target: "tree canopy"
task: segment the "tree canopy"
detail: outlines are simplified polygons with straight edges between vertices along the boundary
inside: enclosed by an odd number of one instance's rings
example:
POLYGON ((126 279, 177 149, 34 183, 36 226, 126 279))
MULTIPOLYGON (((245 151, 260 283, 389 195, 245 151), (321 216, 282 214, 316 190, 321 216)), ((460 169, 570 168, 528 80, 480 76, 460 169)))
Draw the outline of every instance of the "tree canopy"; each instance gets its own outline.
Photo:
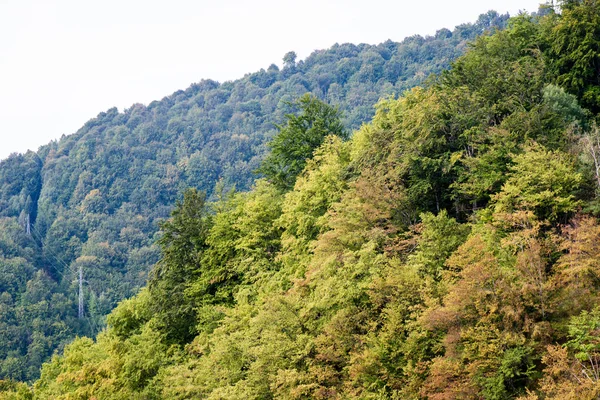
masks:
MULTIPOLYGON (((146 284, 150 270, 160 260, 159 228, 189 187, 204 192, 208 203, 218 199, 217 182, 227 192, 234 187, 240 191, 250 190, 257 177, 255 173, 269 151, 268 143, 290 119, 298 118, 298 102, 306 93, 338 110, 344 132, 350 132, 370 120, 375 111, 373 106, 381 97, 396 96, 421 83, 432 73, 440 72, 465 51, 470 40, 506 26, 508 16, 489 11, 473 23, 463 24, 452 30, 443 29, 433 36, 412 36, 400 42, 387 41, 377 45, 343 43, 315 52, 300 61, 293 51, 286 54, 283 69, 274 64, 236 80, 222 83, 204 79, 148 105, 136 104, 121 112, 114 108, 101 112, 76 132, 41 147, 38 151, 12 155, 0 163, 0 268, 7 271, 0 287, 5 312, 0 313, 0 324, 9 335, 0 340, 0 377, 29 381, 38 377, 40 364, 77 336, 87 335, 93 337, 105 327, 107 314, 122 300, 133 296, 146 284), (83 276, 83 319, 78 316, 79 269, 83 276), (19 271, 17 280, 12 280, 10 271, 19 271), (26 235, 28 222, 31 236, 26 235)), ((215 289, 231 302, 231 287, 241 275, 231 272, 232 279, 224 279, 221 285, 197 284, 195 297, 215 289)), ((297 157, 295 169, 286 179, 288 189, 320 142, 308 143, 307 154, 297 157)), ((231 250, 241 258, 249 253, 223 245, 221 258, 231 250)), ((230 225, 225 231, 245 243, 230 225)), ((249 261, 241 262, 236 268, 248 269, 249 261)), ((215 274, 223 269, 214 267, 215 274)))
MULTIPOLYGON (((379 103, 375 116, 346 140, 334 135, 325 137, 285 191, 267 179, 259 179, 248 192, 218 190, 216 201, 207 201, 202 193, 191 189, 175 207, 171 219, 161 225, 161 254, 148 288, 117 306, 96 341, 79 337, 43 367, 40 379, 30 387, 2 381, 1 393, 39 398, 260 399, 347 399, 594 399, 600 392, 598 373, 600 350, 600 223, 597 218, 597 164, 593 162, 597 115, 584 104, 584 93, 573 93, 563 86, 552 46, 554 38, 544 34, 561 23, 562 14, 516 16, 505 30, 479 40, 442 76, 397 98, 385 98, 379 103)), ((26 285, 29 304, 60 304, 57 298, 49 299, 53 283, 45 274, 32 272, 36 279, 17 281, 13 286, 26 285)), ((584 1, 569 4, 572 12, 589 12, 595 5, 584 1)), ((3 246, 27 259, 27 251, 4 238, 3 246)), ((2 295, 0 305, 9 311, 13 296, 2 295)), ((27 272, 26 261, 12 266, 27 272)), ((16 369, 14 357, 3 365, 16 369)))
POLYGON ((277 127, 279 131, 268 145, 271 151, 263 161, 258 171, 263 174, 271 182, 281 189, 288 190, 294 185, 297 176, 305 167, 307 162, 313 155, 316 149, 321 146, 328 135, 338 136, 344 138, 348 137, 340 118, 340 113, 338 109, 329 105, 310 95, 306 94, 293 104, 299 108, 299 114, 285 114, 286 123, 277 127))

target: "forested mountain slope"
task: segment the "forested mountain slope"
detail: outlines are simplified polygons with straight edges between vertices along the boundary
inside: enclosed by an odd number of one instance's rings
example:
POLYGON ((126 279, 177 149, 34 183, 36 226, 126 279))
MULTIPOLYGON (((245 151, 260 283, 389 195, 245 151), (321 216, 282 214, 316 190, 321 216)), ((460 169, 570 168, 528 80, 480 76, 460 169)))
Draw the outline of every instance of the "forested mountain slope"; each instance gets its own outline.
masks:
POLYGON ((287 117, 274 140, 273 153, 261 164, 266 175, 247 192, 220 191, 216 202, 207 202, 203 192, 189 189, 162 227, 160 259, 152 271, 148 287, 116 308, 108 317, 108 327, 94 339, 79 338, 43 367, 41 378, 32 386, 3 381, 5 398, 66 399, 351 399, 597 399, 600 392, 600 224, 598 220, 600 188, 600 132, 598 125, 600 106, 600 3, 590 0, 560 2, 560 13, 512 18, 506 30, 478 39, 474 47, 431 84, 379 103, 375 117, 347 140, 343 132, 325 136, 337 124, 329 106, 308 107, 309 97, 296 115, 287 117), (279 161, 307 152, 313 155, 298 176, 279 161), (309 122, 301 132, 308 140, 286 148, 277 145, 296 129, 298 120, 309 122), (292 189, 279 175, 290 172, 297 178, 292 189))
POLYGON ((160 258, 156 243, 159 220, 166 218, 183 189, 193 187, 211 193, 219 178, 227 189, 234 185, 240 190, 249 189, 255 177, 254 172, 267 150, 264 143, 276 132, 274 123, 283 123, 285 113, 296 111, 287 104, 308 92, 340 108, 348 132, 370 119, 374 111, 373 105, 382 97, 397 95, 423 81, 431 72, 439 72, 464 51, 469 41, 486 31, 505 26, 508 17, 489 12, 473 24, 460 25, 453 32, 443 28, 433 37, 412 36, 399 43, 388 41, 379 45, 344 44, 313 53, 305 60, 296 62, 293 52, 285 55, 285 67, 280 70, 275 65, 232 82, 220 83, 204 80, 147 106, 137 104, 121 113, 114 108, 99 114, 76 133, 42 147, 38 152, 12 156, 0 162, 0 378, 30 380, 38 376, 40 363, 78 334, 94 336, 103 326, 105 315, 121 300, 134 294, 145 284, 148 271, 160 258), (79 270, 82 276, 83 314, 78 314, 79 270))

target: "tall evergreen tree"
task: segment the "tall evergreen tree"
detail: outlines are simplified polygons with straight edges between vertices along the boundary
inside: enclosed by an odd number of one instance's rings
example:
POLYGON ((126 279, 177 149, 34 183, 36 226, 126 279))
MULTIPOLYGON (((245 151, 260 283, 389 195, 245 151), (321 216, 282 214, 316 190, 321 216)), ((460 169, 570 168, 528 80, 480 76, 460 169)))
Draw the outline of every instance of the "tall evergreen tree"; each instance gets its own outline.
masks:
POLYGON ((205 193, 190 188, 184 195, 183 201, 177 202, 176 207, 173 211, 171 219, 161 224, 163 235, 159 241, 162 249, 162 259, 155 267, 149 281, 150 292, 152 297, 151 308, 155 315, 160 330, 166 334, 168 340, 183 344, 195 335, 195 314, 193 305, 185 296, 185 289, 190 280, 200 272, 200 262, 203 252, 207 248, 206 240, 211 224, 212 219, 205 206, 205 193))

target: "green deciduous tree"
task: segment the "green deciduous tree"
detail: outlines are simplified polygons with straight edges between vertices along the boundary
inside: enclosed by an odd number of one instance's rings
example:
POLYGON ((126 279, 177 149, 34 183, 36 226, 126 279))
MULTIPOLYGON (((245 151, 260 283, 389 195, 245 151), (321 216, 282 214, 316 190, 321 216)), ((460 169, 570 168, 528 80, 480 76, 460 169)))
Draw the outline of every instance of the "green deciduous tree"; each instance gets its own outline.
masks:
POLYGON ((271 153, 266 157, 258 171, 266 176, 268 180, 281 189, 288 190, 293 187, 296 177, 305 167, 307 160, 311 158, 314 152, 323 142, 326 136, 333 135, 345 138, 346 133, 340 119, 340 114, 337 108, 330 106, 311 95, 307 94, 292 104, 300 109, 299 115, 291 114, 286 114, 286 125, 278 126, 279 132, 270 143, 271 153))
POLYGON ((519 155, 514 158, 515 165, 510 168, 510 174, 500 193, 494 196, 495 210, 498 213, 506 212, 510 213, 519 210, 534 212, 538 218, 556 221, 558 217, 563 216, 570 212, 574 212, 580 203, 576 198, 576 193, 582 181, 582 175, 576 172, 572 158, 568 154, 557 151, 549 151, 537 144, 533 144, 526 149, 525 153, 519 155))

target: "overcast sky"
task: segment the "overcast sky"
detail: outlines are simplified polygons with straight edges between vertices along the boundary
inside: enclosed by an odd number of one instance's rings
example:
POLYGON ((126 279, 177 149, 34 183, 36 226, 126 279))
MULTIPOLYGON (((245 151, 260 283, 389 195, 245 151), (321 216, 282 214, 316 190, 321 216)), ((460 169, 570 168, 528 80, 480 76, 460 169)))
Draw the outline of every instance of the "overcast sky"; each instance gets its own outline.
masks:
POLYGON ((0 160, 13 153, 34 149, 64 134, 71 134, 100 112, 115 106, 122 110, 136 103, 149 104, 204 78, 223 81, 236 79, 274 63, 281 66, 283 54, 293 49, 302 60, 314 50, 345 42, 377 44, 388 39, 397 41, 414 34, 428 35, 443 27, 451 29, 458 24, 475 21, 480 14, 492 9, 514 15, 520 10, 535 11, 542 0, 416 0, 305 0, 301 1, 271 0, 171 0, 167 1, 115 0, 90 1, 74 0, 0 0, 0 160))

